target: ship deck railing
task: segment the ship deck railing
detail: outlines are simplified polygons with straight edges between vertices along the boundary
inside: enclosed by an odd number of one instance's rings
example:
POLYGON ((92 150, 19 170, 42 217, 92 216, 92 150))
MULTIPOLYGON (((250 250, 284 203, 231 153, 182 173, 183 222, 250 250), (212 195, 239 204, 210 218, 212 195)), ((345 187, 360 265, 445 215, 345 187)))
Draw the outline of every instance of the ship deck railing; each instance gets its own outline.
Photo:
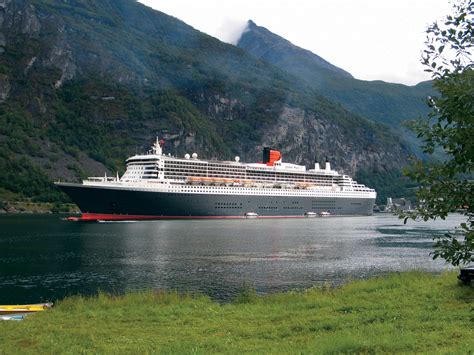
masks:
POLYGON ((85 182, 116 182, 117 180, 117 178, 113 177, 89 177, 86 179, 82 181, 85 182))

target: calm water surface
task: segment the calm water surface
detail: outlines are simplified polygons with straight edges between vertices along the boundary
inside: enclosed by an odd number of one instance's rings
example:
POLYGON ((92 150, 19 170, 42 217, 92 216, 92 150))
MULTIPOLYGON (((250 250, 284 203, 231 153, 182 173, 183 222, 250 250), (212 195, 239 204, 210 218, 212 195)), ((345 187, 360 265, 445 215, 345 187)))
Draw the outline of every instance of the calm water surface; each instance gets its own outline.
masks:
POLYGON ((111 292, 145 288, 200 292, 219 300, 231 300, 245 282, 254 286, 259 293, 265 293, 304 288, 325 283, 338 284, 350 279, 359 279, 394 271, 417 269, 439 272, 448 268, 442 261, 433 261, 429 255, 433 245, 432 236, 452 229, 463 220, 463 216, 453 215, 448 220, 427 223, 410 221, 407 225, 392 215, 377 215, 369 217, 337 217, 306 219, 148 221, 144 222, 83 224, 63 221, 56 215, 2 215, 0 219, 0 303, 20 303, 56 300, 72 294, 94 294, 99 289, 111 292))

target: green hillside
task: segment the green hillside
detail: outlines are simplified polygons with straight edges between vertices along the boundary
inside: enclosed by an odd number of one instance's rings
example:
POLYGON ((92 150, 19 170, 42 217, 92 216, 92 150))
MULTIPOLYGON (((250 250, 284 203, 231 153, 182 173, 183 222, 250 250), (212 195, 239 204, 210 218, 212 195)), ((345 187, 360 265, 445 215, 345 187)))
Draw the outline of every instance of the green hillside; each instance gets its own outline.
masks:
POLYGON ((427 114, 429 110, 426 104, 426 98, 434 93, 430 82, 424 82, 414 86, 409 86, 378 81, 371 81, 357 80, 341 69, 331 65, 314 53, 294 45, 285 39, 254 23, 249 20, 247 30, 243 33, 238 43, 239 47, 248 51, 258 58, 266 61, 297 77, 319 93, 330 100, 340 103, 349 110, 378 122, 400 129, 401 122, 408 119, 414 119, 427 114))
POLYGON ((336 169, 352 174, 362 171, 372 171, 385 175, 402 164, 410 153, 406 145, 385 127, 350 112, 320 95, 311 86, 271 64, 257 59, 240 48, 223 43, 198 31, 178 20, 131 0, 110 0, 97 2, 84 0, 13 0, 0 6, 1 32, 5 40, 0 47, 0 196, 30 197, 40 201, 60 201, 65 199, 51 184, 56 179, 78 180, 89 175, 123 172, 125 158, 134 153, 145 151, 158 134, 166 140, 165 151, 177 155, 195 151, 202 157, 228 159, 238 154, 245 161, 260 160, 261 145, 271 145, 282 150, 287 161, 312 165, 315 158, 321 161, 328 157, 336 169))

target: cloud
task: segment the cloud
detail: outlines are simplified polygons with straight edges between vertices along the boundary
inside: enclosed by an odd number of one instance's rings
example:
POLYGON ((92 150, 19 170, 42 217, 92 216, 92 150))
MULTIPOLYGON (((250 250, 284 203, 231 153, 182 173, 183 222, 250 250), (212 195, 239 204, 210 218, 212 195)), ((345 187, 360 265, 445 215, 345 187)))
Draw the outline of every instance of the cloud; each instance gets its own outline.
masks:
POLYGON ((216 37, 223 41, 231 44, 236 45, 244 32, 247 30, 248 25, 246 20, 239 20, 226 17, 222 22, 218 29, 216 31, 216 37))

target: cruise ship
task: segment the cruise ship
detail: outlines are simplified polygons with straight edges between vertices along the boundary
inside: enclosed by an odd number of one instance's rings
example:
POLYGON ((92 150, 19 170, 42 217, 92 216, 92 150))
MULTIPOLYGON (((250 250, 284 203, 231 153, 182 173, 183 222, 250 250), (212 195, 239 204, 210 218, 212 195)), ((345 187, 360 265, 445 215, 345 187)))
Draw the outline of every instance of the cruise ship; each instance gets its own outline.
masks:
POLYGON ((287 218, 350 215, 371 215, 376 197, 375 190, 358 183, 348 176, 331 169, 329 161, 320 167, 317 162, 310 170, 301 165, 283 163, 281 152, 265 147, 262 161, 257 163, 243 163, 237 156, 234 161, 203 160, 195 153, 186 155, 182 158, 163 153, 164 141, 157 138, 148 154, 131 156, 126 162, 126 170, 122 177, 89 177, 81 183, 56 182, 57 186, 65 192, 80 208, 83 215, 69 219, 83 221, 103 221, 202 218, 272 218, 283 217, 287 218))

